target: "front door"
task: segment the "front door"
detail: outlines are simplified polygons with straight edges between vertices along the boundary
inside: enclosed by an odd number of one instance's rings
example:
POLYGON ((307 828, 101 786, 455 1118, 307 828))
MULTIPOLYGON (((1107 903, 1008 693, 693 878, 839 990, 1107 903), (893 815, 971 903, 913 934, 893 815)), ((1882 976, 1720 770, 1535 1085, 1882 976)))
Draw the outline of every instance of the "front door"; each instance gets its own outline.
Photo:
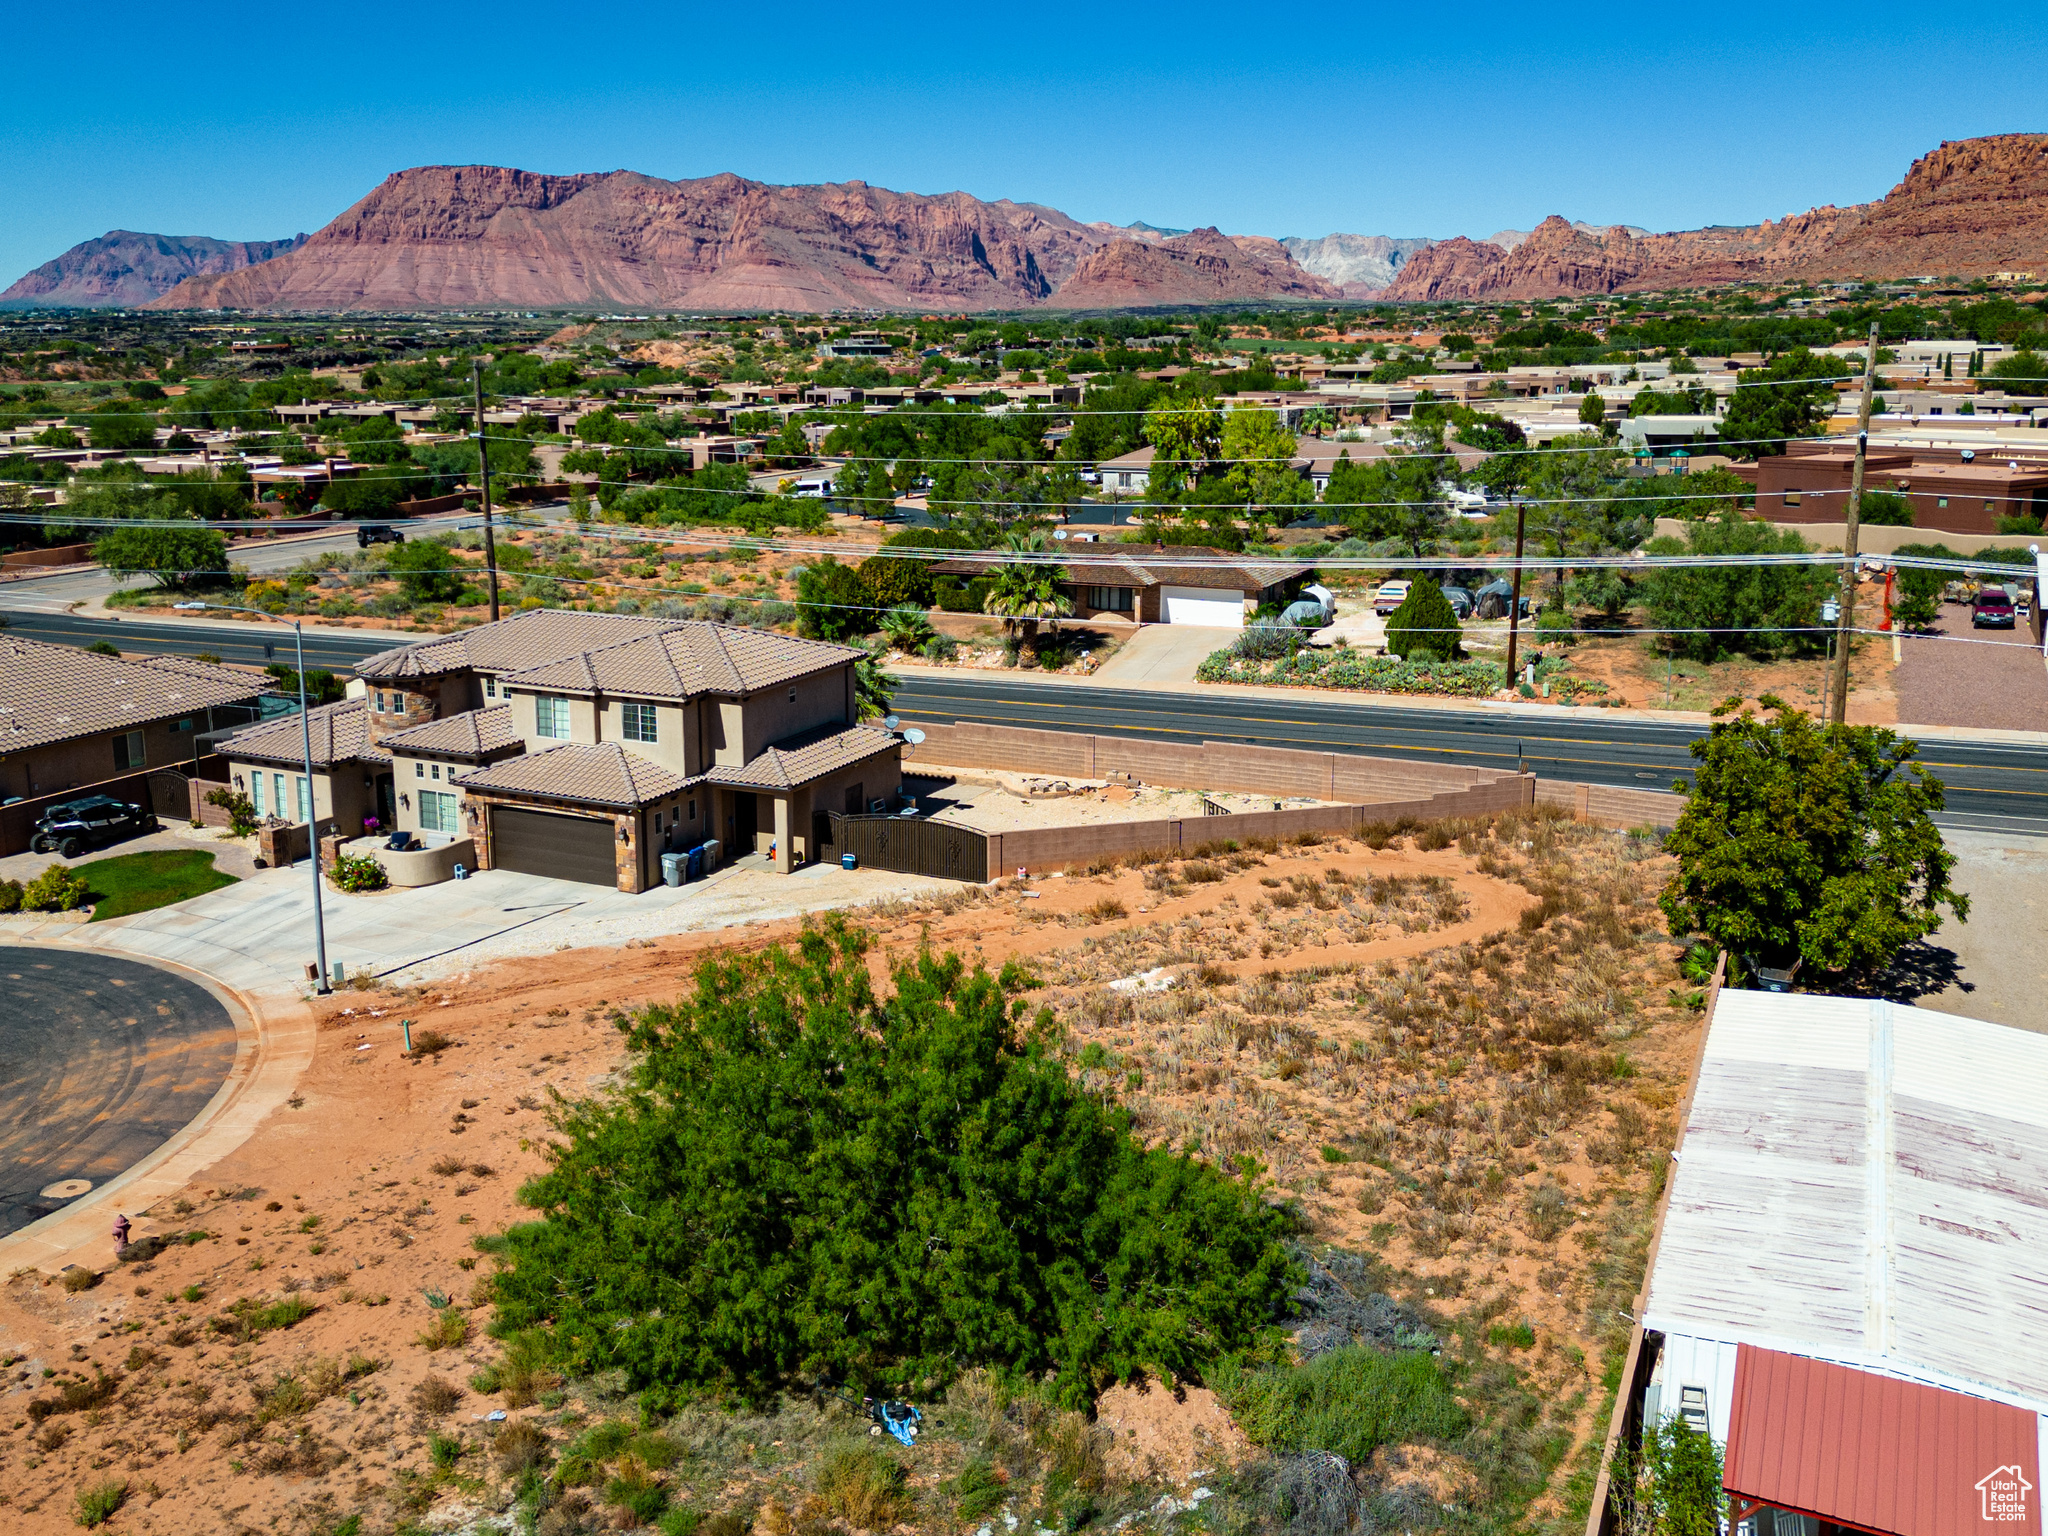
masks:
POLYGON ((737 856, 751 853, 755 850, 758 827, 758 796, 752 792, 735 792, 735 813, 737 818, 733 854, 737 856))
POLYGON ((394 797, 394 782, 392 776, 381 776, 376 781, 376 808, 375 813, 381 827, 388 829, 392 827, 395 820, 394 797))

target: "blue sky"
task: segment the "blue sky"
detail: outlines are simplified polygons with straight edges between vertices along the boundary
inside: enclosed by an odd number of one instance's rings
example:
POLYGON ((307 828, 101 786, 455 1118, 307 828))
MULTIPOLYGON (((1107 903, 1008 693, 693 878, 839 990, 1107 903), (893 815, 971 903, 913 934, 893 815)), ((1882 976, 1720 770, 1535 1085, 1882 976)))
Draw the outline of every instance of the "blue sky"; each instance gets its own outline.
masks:
POLYGON ((1488 234, 1551 214, 1667 229, 1740 222, 1879 196, 1940 140, 2048 128, 2038 83, 2048 59, 2048 22, 1986 10, 1868 4, 1847 12, 1788 6, 1677 7, 1109 5, 534 5, 510 0, 491 8, 359 3, 355 7, 13 7, 9 95, 0 119, 0 283, 108 228, 254 239, 317 229, 398 167, 482 161, 550 172, 628 168, 671 178, 730 171, 774 183, 859 179, 890 188, 1043 202, 1076 217, 1269 234, 1488 234))

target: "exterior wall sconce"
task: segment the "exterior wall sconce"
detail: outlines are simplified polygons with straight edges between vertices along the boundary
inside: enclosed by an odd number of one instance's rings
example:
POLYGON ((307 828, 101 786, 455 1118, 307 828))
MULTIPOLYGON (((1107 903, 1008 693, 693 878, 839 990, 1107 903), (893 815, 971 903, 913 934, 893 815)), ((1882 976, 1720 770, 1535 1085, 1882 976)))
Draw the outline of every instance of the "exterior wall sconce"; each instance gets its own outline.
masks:
POLYGON ((631 837, 630 830, 627 824, 621 823, 618 828, 618 841, 622 844, 630 843, 631 837))
POLYGON ((398 797, 399 803, 402 807, 410 808, 410 804, 409 795, 405 792, 401 792, 398 797))

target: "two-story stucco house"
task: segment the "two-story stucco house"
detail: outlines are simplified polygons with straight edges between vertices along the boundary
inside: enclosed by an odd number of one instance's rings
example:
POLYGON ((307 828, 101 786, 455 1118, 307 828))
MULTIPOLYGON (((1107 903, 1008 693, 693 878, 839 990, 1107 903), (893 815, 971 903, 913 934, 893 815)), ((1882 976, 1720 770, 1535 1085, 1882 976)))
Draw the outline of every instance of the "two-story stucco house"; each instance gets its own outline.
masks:
MULTIPOLYGON (((893 804, 901 779, 899 738, 858 721, 853 648, 712 623, 536 610, 456 635, 378 654, 357 667, 363 696, 315 712, 316 741, 336 740, 338 750, 316 765, 313 805, 346 837, 369 815, 436 851, 431 878, 443 878, 456 862, 641 890, 660 880, 659 855, 716 841, 723 861, 759 853, 785 872, 829 856, 830 816, 893 804)), ((267 740, 248 753, 240 735, 222 747, 236 773, 274 773, 267 740)))

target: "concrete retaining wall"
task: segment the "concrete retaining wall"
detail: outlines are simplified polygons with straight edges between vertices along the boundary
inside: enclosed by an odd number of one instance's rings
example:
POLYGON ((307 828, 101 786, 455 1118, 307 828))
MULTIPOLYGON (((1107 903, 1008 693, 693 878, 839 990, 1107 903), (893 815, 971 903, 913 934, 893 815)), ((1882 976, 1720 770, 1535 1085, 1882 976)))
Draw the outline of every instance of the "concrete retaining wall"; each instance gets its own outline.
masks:
POLYGON ((958 722, 925 726, 926 738, 905 767, 915 773, 924 763, 1099 779, 1127 773, 1142 783, 1197 790, 1230 790, 1366 804, 1413 800, 1515 777, 1493 770, 1358 755, 1213 742, 1187 744, 1057 731, 958 722))
POLYGON ((1535 803, 1565 806, 1582 818, 1613 826, 1674 826, 1684 807, 1686 796, 1669 792, 1548 780, 1536 784, 1535 803))

